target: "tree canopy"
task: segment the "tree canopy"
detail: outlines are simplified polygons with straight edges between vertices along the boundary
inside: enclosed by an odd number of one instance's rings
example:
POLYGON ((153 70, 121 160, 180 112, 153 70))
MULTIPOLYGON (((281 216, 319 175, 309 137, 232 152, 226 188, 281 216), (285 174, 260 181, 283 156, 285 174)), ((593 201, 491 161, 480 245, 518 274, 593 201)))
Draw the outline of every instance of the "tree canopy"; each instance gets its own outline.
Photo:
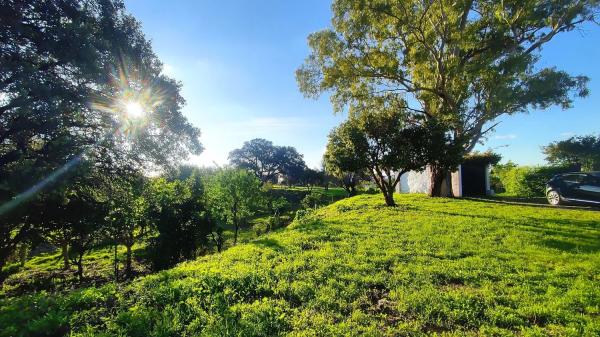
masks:
POLYGON ((596 171, 600 170, 600 136, 587 135, 585 136, 575 136, 565 140, 553 142, 542 148, 548 162, 555 165, 559 165, 576 166, 585 171, 596 171))
POLYGON ((27 188, 76 157, 90 158, 100 166, 113 169, 149 168, 168 165, 190 153, 200 154, 199 130, 189 124, 180 111, 184 101, 180 94, 180 84, 161 74, 162 66, 134 18, 125 12, 122 1, 21 1, 1 2, 0 65, 0 176, 7 180, 25 171, 29 179, 22 179, 16 190, 27 188), (145 113, 142 119, 134 119, 127 115, 126 106, 132 102, 140 104, 145 113))
POLYGON ((574 96, 587 96, 586 76, 574 76, 553 67, 537 67, 541 48, 558 34, 572 30, 586 22, 594 21, 598 11, 598 0, 574 1, 491 1, 475 0, 445 1, 401 0, 392 2, 384 0, 335 0, 332 7, 333 14, 332 27, 309 35, 308 42, 311 52, 296 74, 300 90, 308 97, 316 97, 325 92, 331 92, 331 100, 335 111, 348 110, 352 116, 369 109, 369 102, 380 100, 391 106, 410 112, 408 118, 432 119, 452 132, 453 140, 468 152, 495 126, 498 117, 556 105, 567 108, 572 105, 574 96))
POLYGON ((403 112, 395 109, 385 109, 361 113, 348 119, 330 133, 326 153, 329 163, 341 172, 369 172, 375 182, 383 194, 387 205, 391 206, 395 205, 393 194, 402 174, 414 170, 418 171, 423 170, 430 161, 430 150, 445 141, 443 133, 432 133, 429 127, 422 125, 405 125, 403 112))
POLYGON ((253 174, 243 169, 226 168, 219 171, 208 180, 206 198, 212 216, 219 222, 234 226, 234 244, 237 243, 238 232, 241 225, 263 205, 263 199, 261 191, 260 182, 253 174))
POLYGON ((202 150, 198 129, 190 124, 181 112, 184 101, 180 94, 181 84, 163 74, 162 65, 142 31, 139 22, 126 12, 122 0, 34 1, 0 1, 0 119, 0 253, 0 267, 4 262, 4 258, 32 229, 29 212, 24 211, 29 204, 44 203, 44 189, 63 187, 76 180, 72 175, 84 162, 95 175, 111 179, 150 170, 159 171, 192 154, 199 154, 202 150), (131 115, 131 105, 135 105, 140 115, 131 115))
POLYGON ((274 181, 280 175, 292 175, 299 179, 306 165, 305 165, 302 154, 301 156, 294 147, 284 146, 275 146, 272 142, 265 139, 257 138, 244 143, 240 149, 236 149, 230 152, 229 157, 231 164, 237 167, 250 170, 262 183, 274 181))

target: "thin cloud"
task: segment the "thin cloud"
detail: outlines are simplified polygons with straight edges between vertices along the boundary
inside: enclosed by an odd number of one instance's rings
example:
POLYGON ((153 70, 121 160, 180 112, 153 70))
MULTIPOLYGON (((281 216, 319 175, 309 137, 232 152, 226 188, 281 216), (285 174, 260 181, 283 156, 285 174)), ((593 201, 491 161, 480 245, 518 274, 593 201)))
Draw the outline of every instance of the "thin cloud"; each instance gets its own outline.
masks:
POLYGON ((564 138, 569 138, 575 135, 575 134, 576 133, 568 131, 570 132, 563 132, 559 135, 564 138))
POLYGON ((517 138, 519 137, 515 134, 507 134, 505 135, 496 135, 494 138, 494 139, 499 140, 512 140, 517 138))

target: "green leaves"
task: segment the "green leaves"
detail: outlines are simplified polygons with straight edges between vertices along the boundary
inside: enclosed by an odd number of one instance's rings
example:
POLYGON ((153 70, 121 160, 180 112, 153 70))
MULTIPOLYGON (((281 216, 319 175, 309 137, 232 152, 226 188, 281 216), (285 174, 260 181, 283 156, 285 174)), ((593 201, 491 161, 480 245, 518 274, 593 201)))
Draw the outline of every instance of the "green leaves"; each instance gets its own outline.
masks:
POLYGON ((565 140, 553 142, 543 148, 543 151, 546 156, 546 160, 552 164, 559 165, 563 165, 580 166, 583 171, 593 171, 600 170, 600 136, 586 135, 588 136, 575 136, 565 140))
POLYGON ((235 233, 234 242, 237 242, 237 235, 240 224, 244 223, 249 217, 253 215, 263 206, 264 202, 261 189, 261 183, 253 174, 246 170, 240 169, 227 168, 216 172, 207 182, 206 197, 210 212, 213 218, 222 224, 227 224, 235 227, 235 233))
POLYGON ((591 0, 574 2, 570 1, 433 1, 404 0, 392 2, 381 0, 336 0, 333 5, 333 27, 310 35, 308 41, 311 52, 296 74, 300 91, 312 98, 329 91, 334 112, 349 111, 352 115, 364 110, 364 103, 381 99, 387 103, 401 106, 413 114, 449 124, 457 140, 469 152, 489 128, 485 126, 501 115, 525 112, 529 109, 545 109, 555 104, 565 108, 571 107, 573 96, 585 97, 587 93, 586 76, 574 76, 553 69, 535 70, 541 47, 557 34, 570 30, 587 21, 593 21, 598 11, 599 1, 591 0))
POLYGON ((230 152, 229 157, 230 162, 235 166, 242 169, 250 170, 263 183, 272 182, 276 180, 280 175, 293 176, 294 179, 298 179, 300 174, 305 168, 303 157, 294 147, 286 146, 276 146, 269 140, 258 138, 245 142, 241 149, 236 149, 230 152))

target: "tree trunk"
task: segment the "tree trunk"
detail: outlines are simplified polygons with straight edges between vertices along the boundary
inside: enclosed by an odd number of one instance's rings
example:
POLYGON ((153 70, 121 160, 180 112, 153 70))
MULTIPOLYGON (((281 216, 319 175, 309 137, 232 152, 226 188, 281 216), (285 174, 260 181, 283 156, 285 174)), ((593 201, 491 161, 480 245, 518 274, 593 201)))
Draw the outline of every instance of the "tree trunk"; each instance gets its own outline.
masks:
POLYGON ((446 193, 442 193, 443 189, 444 178, 447 176, 447 172, 439 168, 434 166, 430 166, 430 182, 428 192, 429 197, 447 197, 449 191, 446 191, 446 193))
POLYGON ((77 270, 77 275, 80 281, 83 279, 83 261, 82 263, 83 258, 83 254, 80 254, 77 261, 76 260, 77 270))
POLYGON ((215 237, 213 234, 213 240, 214 240, 217 247, 217 251, 220 253, 222 251, 223 241, 221 235, 218 235, 218 237, 215 237))
MULTIPOLYGON (((24 267, 28 257, 28 248, 29 248, 25 243, 21 243, 19 246, 19 254, 20 266, 23 267, 24 267)), ((1 268, 0 270, 1 272, 1 268)))
POLYGON ((125 272, 128 278, 130 278, 132 275, 132 249, 131 251, 132 246, 130 245, 126 245, 126 259, 125 272))
POLYGON ((234 245, 238 243, 237 242, 238 234, 239 226, 236 222, 235 226, 234 235, 234 245))
POLYGON ((351 197, 356 195, 357 194, 356 187, 357 186, 352 185, 354 186, 350 186, 350 190, 349 195, 351 197))
POLYGON ((118 245, 116 240, 115 238, 114 249, 114 261, 113 259, 114 266, 113 264, 114 270, 114 277, 117 282, 118 278, 118 273, 119 269, 118 264, 118 245))
POLYGON ((70 266, 70 264, 68 252, 68 244, 67 242, 63 242, 61 245, 61 252, 63 259, 63 269, 67 270, 70 266))
POLYGON ((396 206, 393 196, 393 192, 386 191, 382 194, 384 194, 385 201, 387 206, 396 206))

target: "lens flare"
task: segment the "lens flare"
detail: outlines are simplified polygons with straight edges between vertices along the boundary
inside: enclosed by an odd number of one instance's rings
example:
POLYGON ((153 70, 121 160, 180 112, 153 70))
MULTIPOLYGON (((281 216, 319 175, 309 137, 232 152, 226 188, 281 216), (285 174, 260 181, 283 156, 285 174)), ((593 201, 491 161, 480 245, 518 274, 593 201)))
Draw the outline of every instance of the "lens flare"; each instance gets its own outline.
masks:
POLYGON ((97 112, 107 120, 114 122, 113 127, 106 130, 106 134, 98 139, 77 156, 52 172, 32 187, 22 192, 9 201, 0 206, 0 216, 20 206, 30 199, 53 182, 61 179, 63 175, 78 165, 96 145, 101 143, 109 137, 119 137, 124 145, 131 144, 141 135, 147 132, 155 122, 154 112, 164 101, 169 95, 160 85, 160 80, 150 74, 146 74, 132 63, 121 60, 120 67, 115 67, 107 74, 111 80, 107 87, 92 96, 89 103, 89 109, 97 112))
POLYGON ((129 117, 134 118, 139 118, 144 117, 145 113, 144 109, 140 103, 135 101, 130 101, 125 104, 126 113, 129 117))

